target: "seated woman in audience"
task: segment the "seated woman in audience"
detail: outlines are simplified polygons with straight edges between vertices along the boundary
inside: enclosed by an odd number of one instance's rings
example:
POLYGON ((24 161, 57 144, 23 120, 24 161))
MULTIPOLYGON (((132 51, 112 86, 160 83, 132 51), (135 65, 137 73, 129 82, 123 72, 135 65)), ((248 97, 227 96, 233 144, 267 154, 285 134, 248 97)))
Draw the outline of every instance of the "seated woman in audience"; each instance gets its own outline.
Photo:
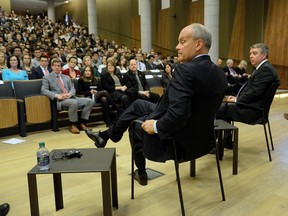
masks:
POLYGON ((121 104, 123 108, 125 108, 129 106, 131 102, 128 95, 126 95, 126 91, 127 87, 125 86, 123 82, 121 73, 117 73, 116 66, 115 62, 111 59, 107 62, 107 72, 102 72, 101 75, 101 81, 103 89, 107 90, 111 95, 114 100, 117 104, 121 104))
POLYGON ((161 80, 160 78, 161 82, 161 83, 164 89, 166 89, 168 85, 169 84, 172 77, 172 74, 174 69, 173 64, 169 63, 165 65, 164 72, 162 75, 161 80))
POLYGON ((77 89, 77 84, 78 80, 81 76, 81 74, 80 70, 75 69, 75 65, 77 65, 77 57, 72 56, 74 57, 70 57, 68 61, 68 68, 64 70, 62 70, 62 74, 66 75, 70 77, 72 82, 74 85, 75 89, 77 89))
POLYGON ((31 73, 31 60, 30 55, 26 54, 25 53, 22 57, 22 60, 23 64, 22 69, 25 70, 29 77, 30 77, 31 73))
POLYGON ((6 54, 0 51, 0 73, 1 77, 2 75, 3 70, 7 67, 6 64, 6 54))
POLYGON ((123 56, 122 55, 119 62, 118 60, 118 64, 117 69, 118 67, 121 73, 126 73, 128 71, 127 68, 127 61, 125 57, 123 56))
POLYGON ((82 63, 83 67, 80 68, 80 70, 83 76, 85 71, 86 66, 91 66, 93 68, 93 72, 95 77, 100 77, 100 73, 98 72, 97 67, 94 66, 92 61, 91 57, 86 55, 87 56, 84 56, 82 63))
POLYGON ((241 60, 239 64, 235 69, 236 73, 238 74, 240 83, 245 83, 247 80, 249 76, 246 72, 247 62, 245 60, 241 60))
POLYGON ((110 106, 120 112, 120 110, 118 109, 116 104, 109 93, 105 90, 102 90, 102 88, 100 84, 99 79, 95 78, 93 71, 93 67, 91 66, 85 66, 83 75, 78 81, 77 90, 77 94, 84 95, 84 97, 88 97, 93 98, 95 103, 99 103, 98 102, 102 104, 103 112, 103 117, 107 127, 111 126, 111 119, 110 106))
POLYGON ((20 63, 20 61, 17 56, 13 55, 10 55, 7 61, 7 68, 5 69, 3 69, 2 78, 4 80, 28 80, 28 76, 25 70, 21 70, 20 63))

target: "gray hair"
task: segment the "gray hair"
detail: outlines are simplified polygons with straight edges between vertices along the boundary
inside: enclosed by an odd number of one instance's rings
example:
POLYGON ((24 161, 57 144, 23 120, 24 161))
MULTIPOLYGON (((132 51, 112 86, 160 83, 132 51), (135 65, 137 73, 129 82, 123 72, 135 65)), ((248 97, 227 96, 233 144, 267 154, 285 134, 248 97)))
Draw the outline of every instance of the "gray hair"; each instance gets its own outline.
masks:
POLYGON ((190 25, 193 37, 194 40, 201 39, 204 41, 204 44, 206 48, 210 49, 212 42, 212 38, 211 34, 205 26, 201 24, 197 23, 194 23, 190 25))
POLYGON ((269 53, 269 49, 267 45, 262 43, 257 43, 253 45, 249 48, 251 49, 252 48, 259 48, 262 54, 265 53, 266 53, 268 59, 269 53))

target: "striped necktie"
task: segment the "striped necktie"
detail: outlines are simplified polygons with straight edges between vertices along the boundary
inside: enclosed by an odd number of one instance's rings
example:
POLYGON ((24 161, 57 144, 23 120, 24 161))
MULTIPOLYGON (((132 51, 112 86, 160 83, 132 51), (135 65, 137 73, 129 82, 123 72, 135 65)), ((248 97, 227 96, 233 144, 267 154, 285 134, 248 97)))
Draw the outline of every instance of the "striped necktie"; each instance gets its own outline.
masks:
POLYGON ((60 75, 58 75, 57 78, 60 86, 63 93, 67 93, 67 91, 64 86, 63 82, 60 77, 60 75))

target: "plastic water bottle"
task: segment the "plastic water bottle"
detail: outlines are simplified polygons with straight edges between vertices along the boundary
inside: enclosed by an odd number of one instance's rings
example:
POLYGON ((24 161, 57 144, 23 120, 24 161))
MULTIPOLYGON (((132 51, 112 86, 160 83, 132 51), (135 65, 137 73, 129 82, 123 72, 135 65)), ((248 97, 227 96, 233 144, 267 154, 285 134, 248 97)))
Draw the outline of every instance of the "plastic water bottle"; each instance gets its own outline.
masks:
POLYGON ((50 163, 49 152, 47 148, 45 148, 45 142, 40 142, 39 145, 39 149, 37 151, 37 164, 40 172, 41 171, 45 171, 49 170, 50 166, 50 163))

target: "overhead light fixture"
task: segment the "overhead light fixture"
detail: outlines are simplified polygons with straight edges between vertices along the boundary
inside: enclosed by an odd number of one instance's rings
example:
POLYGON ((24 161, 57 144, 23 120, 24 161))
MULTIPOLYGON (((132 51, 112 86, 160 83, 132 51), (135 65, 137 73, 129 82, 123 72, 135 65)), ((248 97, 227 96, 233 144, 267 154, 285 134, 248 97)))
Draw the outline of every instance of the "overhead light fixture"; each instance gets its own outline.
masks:
POLYGON ((69 0, 66 0, 65 3, 69 3, 69 0))

